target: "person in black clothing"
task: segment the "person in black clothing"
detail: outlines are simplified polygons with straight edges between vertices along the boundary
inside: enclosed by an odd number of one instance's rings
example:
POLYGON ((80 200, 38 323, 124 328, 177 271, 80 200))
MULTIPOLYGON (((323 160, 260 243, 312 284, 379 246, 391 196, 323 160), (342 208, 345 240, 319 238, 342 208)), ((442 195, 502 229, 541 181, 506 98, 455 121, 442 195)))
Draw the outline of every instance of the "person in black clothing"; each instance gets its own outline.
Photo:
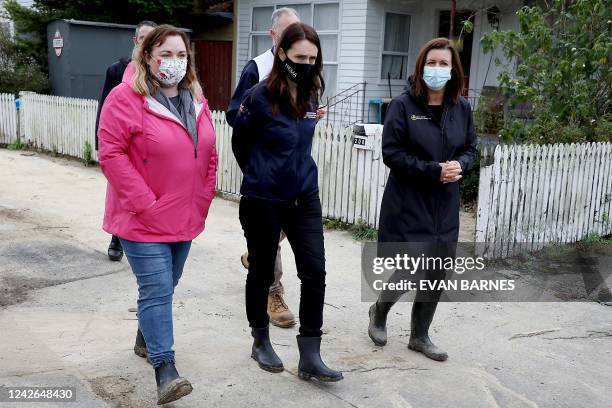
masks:
MULTIPOLYGON (((282 7, 277 9, 272 13, 270 33, 274 46, 248 62, 243 69, 240 78, 226 112, 226 121, 232 127, 245 93, 258 83, 266 80, 271 72, 275 58, 274 51, 278 46, 282 33, 290 25, 300 21, 298 13, 294 9, 282 7)), ((295 317, 284 300, 284 289, 282 283, 283 270, 282 265, 281 246, 279 241, 274 273, 275 280, 269 288, 268 305, 268 313, 272 324, 278 327, 288 328, 295 326, 295 317)), ((241 255, 241 263, 247 270, 249 265, 248 252, 241 255)), ((284 238, 284 233, 281 232, 281 242, 284 238)))
MULTIPOLYGON (((121 58, 107 68, 105 81, 99 99, 98 106, 95 129, 96 129, 95 140, 95 149, 98 150, 98 131, 100 115, 105 100, 112 89, 121 83, 125 71, 132 58, 121 58)), ((151 21, 143 21, 138 24, 133 38, 134 46, 137 47, 144 39, 158 24, 151 21)), ((112 236, 107 252, 108 256, 111 261, 120 261, 123 256, 123 250, 118 237, 112 236)))
POLYGON ((298 275, 301 281, 301 292, 299 312, 300 329, 297 339, 300 356, 298 371, 300 378, 331 382, 343 379, 342 373, 328 368, 323 362, 320 355, 325 289, 325 262, 321 205, 319 197, 317 167, 311 155, 312 140, 317 120, 317 106, 325 87, 322 72, 322 60, 320 40, 313 28, 303 23, 295 23, 286 28, 276 52, 272 71, 267 80, 253 87, 244 98, 234 122, 232 149, 243 174, 239 215, 249 251, 249 267, 246 283, 246 311, 253 338, 252 356, 263 370, 278 372, 283 371, 283 364, 272 347, 269 336, 269 317, 266 311, 268 291, 274 279, 274 266, 281 229, 285 232, 294 253, 298 275))
MULTIPOLYGON (((459 230, 459 181, 473 166, 477 150, 477 142, 470 105, 461 95, 464 85, 463 72, 458 53, 447 38, 437 38, 428 42, 420 51, 408 90, 392 101, 388 109, 383 129, 382 152, 384 163, 391 169, 382 200, 379 223, 379 256, 389 257, 390 243, 401 243, 411 256, 454 257, 459 230)), ((438 361, 447 360, 447 354, 431 342, 428 332, 442 291, 417 292, 412 308, 410 337, 408 347, 438 361)), ((385 345, 387 341, 386 322, 388 312, 404 292, 387 290, 381 292, 376 303, 370 307, 368 334, 376 345, 385 345)), ((442 267, 434 267, 418 271, 426 280, 443 280, 446 273, 442 267)), ((396 270, 389 281, 398 281, 407 272, 396 270)))

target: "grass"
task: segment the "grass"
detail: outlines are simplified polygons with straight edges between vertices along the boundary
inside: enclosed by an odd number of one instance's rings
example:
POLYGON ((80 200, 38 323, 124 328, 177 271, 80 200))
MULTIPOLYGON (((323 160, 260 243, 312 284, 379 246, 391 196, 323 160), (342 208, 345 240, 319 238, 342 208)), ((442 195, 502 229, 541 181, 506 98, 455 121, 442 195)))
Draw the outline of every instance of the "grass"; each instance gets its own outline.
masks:
POLYGON ((18 138, 15 142, 8 144, 7 147, 10 150, 24 150, 26 146, 25 144, 20 141, 22 140, 18 138))
POLYGON ((355 240, 362 241, 376 241, 377 239, 378 231, 370 226, 362 220, 359 220, 356 224, 352 224, 344 222, 334 219, 324 218, 324 228, 331 230, 337 230, 346 231, 350 233, 355 240))
POLYGON ((83 161, 85 166, 87 167, 93 163, 92 148, 91 144, 89 142, 85 142, 85 144, 83 150, 83 161))

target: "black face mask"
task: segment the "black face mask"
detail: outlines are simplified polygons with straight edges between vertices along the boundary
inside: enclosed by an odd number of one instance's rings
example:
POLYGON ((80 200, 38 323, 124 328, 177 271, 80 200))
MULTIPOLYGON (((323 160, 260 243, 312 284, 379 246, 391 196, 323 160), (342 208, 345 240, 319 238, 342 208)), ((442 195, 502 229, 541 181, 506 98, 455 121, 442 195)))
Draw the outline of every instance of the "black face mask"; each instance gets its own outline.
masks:
POLYGON ((299 64, 294 62, 287 56, 284 62, 283 61, 283 66, 287 74, 288 78, 300 85, 312 83, 315 65, 308 64, 299 64))

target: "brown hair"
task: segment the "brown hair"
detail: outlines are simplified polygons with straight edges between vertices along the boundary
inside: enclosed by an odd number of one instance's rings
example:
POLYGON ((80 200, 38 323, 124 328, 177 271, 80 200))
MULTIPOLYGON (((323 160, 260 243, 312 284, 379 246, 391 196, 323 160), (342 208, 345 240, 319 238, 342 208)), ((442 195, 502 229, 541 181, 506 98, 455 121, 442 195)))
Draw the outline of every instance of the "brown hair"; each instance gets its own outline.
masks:
POLYGON ((267 80, 268 90, 273 112, 276 114, 280 111, 280 106, 287 106, 293 116, 302 117, 305 115, 310 103, 318 104, 325 88, 325 84, 322 73, 323 59, 319 37, 314 29, 308 25, 303 23, 295 23, 290 25, 285 29, 277 47, 272 70, 267 80), (281 61, 278 50, 283 49, 286 56, 293 44, 304 39, 312 43, 317 47, 318 51, 317 57, 314 66, 314 74, 313 84, 308 93, 304 95, 298 94, 294 104, 290 94, 288 81, 290 81, 283 67, 283 61, 281 61))
POLYGON ((446 85, 445 92, 445 97, 449 98, 456 104, 463 91, 464 85, 464 73, 458 51, 448 38, 441 37, 430 40, 422 47, 418 55, 414 72, 412 76, 411 89, 413 95, 422 97, 428 100, 428 89, 423 79, 423 71, 426 64, 427 54, 433 49, 450 50, 452 58, 451 78, 446 85))
POLYGON ((195 101, 201 102, 203 93, 195 71, 194 59, 190 51, 188 38, 184 32, 171 25, 160 25, 147 35, 140 46, 136 47, 134 51, 134 75, 132 81, 132 87, 135 92, 144 96, 149 96, 155 93, 161 88, 161 84, 151 72, 146 59, 147 55, 151 55, 153 48, 161 46, 169 36, 180 36, 186 46, 187 54, 187 72, 185 76, 178 85, 179 88, 188 89, 190 90, 195 101))

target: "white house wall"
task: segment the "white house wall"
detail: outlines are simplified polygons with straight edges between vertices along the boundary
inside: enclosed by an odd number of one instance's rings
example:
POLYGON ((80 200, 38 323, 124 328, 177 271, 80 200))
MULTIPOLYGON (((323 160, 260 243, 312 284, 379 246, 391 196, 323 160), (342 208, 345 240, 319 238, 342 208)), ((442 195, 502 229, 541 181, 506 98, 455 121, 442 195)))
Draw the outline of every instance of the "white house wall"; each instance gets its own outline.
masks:
MULTIPOLYGON (((499 49, 492 53, 484 54, 480 45, 480 40, 484 34, 491 32, 495 29, 489 23, 485 13, 478 13, 475 18, 474 31, 474 46, 472 52, 472 57, 470 81, 469 87, 471 96, 475 94, 474 90, 478 91, 484 86, 498 86, 497 76, 503 71, 510 70, 514 70, 513 62, 507 60, 499 49), (502 65, 498 66, 494 63, 497 56, 502 62, 502 65)), ((511 30, 517 30, 519 27, 517 13, 511 9, 502 10, 500 20, 499 31, 511 30)))
MULTIPOLYGON (((367 82, 366 103, 369 99, 389 97, 388 81, 380 78, 384 17, 386 12, 404 13, 411 15, 411 24, 408 73, 412 72, 419 50, 424 43, 438 35, 439 10, 450 10, 450 0, 338 0, 340 16, 337 87, 339 92, 361 82, 367 82)), ((492 30, 485 13, 480 12, 475 16, 474 29, 474 40, 469 89, 479 89, 484 85, 497 85, 497 76, 504 67, 497 67, 492 61, 489 67, 490 54, 483 54, 480 45, 481 34, 492 30)), ((238 0, 237 13, 237 57, 236 82, 249 58, 251 14, 254 6, 286 5, 300 3, 330 3, 334 0, 295 1, 271 0, 238 0)), ((510 7, 508 1, 503 8, 499 30, 516 29, 518 25, 515 11, 520 2, 509 0, 516 3, 510 7)), ((459 6, 467 5, 472 9, 484 10, 492 4, 491 0, 472 0, 469 4, 459 1, 459 6)), ((403 92, 407 81, 393 81, 391 87, 392 97, 397 96, 403 92)))
POLYGON ((249 60, 248 56, 249 54, 251 19, 252 7, 262 5, 260 6, 270 5, 270 3, 265 1, 249 0, 251 1, 237 0, 237 17, 236 21, 237 27, 236 62, 236 79, 235 83, 237 84, 239 80, 241 72, 243 68, 249 60))
MULTIPOLYGON (((338 70, 337 91, 341 91, 352 85, 363 81, 363 71, 365 47, 365 24, 367 8, 367 0, 341 0, 337 1, 329 0, 302 1, 264 0, 238 0, 237 21, 237 56, 236 83, 239 79, 242 69, 249 60, 250 32, 252 7, 265 6, 316 3, 338 3, 340 16, 338 59, 338 70)), ((272 43, 270 38, 270 47, 272 43)))
MULTIPOLYGON (((366 46, 366 54, 364 68, 365 79, 368 84, 366 99, 389 97, 389 90, 388 81, 380 79, 381 58, 385 12, 403 13, 411 15, 411 25, 408 70, 410 74, 413 70, 419 50, 424 43, 437 36, 439 25, 439 11, 450 9, 450 2, 446 0, 430 1, 415 1, 369 0, 368 7, 366 46)), ((474 34, 474 40, 470 71, 470 80, 469 89, 481 89, 483 85, 494 86, 498 85, 497 76, 505 67, 497 67, 494 62, 495 56, 499 56, 508 65, 498 50, 489 65, 491 54, 484 54, 480 46, 480 39, 483 34, 493 30, 484 12, 480 11, 475 15, 474 34)), ((503 7, 499 30, 517 29, 518 21, 513 7, 503 7)), ((406 85, 405 81, 392 81, 391 89, 393 98, 402 93, 406 85)), ((478 1, 473 1, 468 4, 474 10, 484 10, 492 2, 478 1)))
POLYGON ((341 18, 340 22, 339 55, 339 61, 337 87, 339 92, 359 83, 364 82, 365 72, 367 63, 366 44, 370 34, 366 26, 368 8, 367 7, 367 0, 341 0, 340 7, 341 18))
MULTIPOLYGON (((409 43, 408 74, 409 75, 415 63, 417 55, 421 45, 432 37, 436 28, 433 24, 433 13, 422 5, 421 1, 408 2, 402 1, 368 0, 368 13, 366 27, 367 34, 366 39, 366 54, 364 67, 365 79, 367 83, 366 101, 373 98, 389 98, 389 89, 388 80, 380 78, 384 23, 384 17, 387 12, 411 15, 411 22, 409 43)), ((402 93, 407 84, 407 80, 391 80, 391 96, 396 97, 402 93)))

